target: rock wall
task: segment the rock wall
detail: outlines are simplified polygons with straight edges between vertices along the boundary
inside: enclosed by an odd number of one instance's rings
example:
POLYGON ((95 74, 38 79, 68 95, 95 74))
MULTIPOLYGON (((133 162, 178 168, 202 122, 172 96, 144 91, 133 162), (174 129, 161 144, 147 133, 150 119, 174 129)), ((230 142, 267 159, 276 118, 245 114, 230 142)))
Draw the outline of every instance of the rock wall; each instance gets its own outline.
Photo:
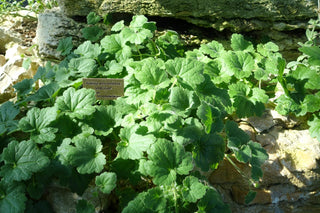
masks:
POLYGON ((17 45, 19 44, 15 44, 7 50, 5 55, 0 55, 0 104, 16 96, 15 90, 12 86, 17 83, 25 79, 29 78, 33 78, 41 62, 37 59, 32 58, 34 53, 28 47, 17 45), (23 62, 26 56, 31 59, 29 68, 25 69, 23 66, 23 62))
MULTIPOLYGON (((60 32, 66 31, 67 36, 72 35, 77 41, 81 36, 81 31, 73 19, 85 21, 85 17, 89 12, 94 11, 101 15, 110 14, 114 14, 115 20, 119 20, 122 14, 143 14, 152 19, 162 18, 166 18, 165 22, 172 22, 177 26, 186 25, 175 21, 180 20, 190 24, 186 28, 190 31, 195 32, 194 26, 215 30, 222 33, 221 37, 225 37, 227 41, 233 32, 247 34, 259 43, 265 41, 273 41, 279 46, 281 52, 287 60, 295 60, 299 54, 297 50, 299 47, 298 42, 306 42, 305 31, 309 20, 317 17, 317 0, 200 0, 107 0, 80 0, 75 3, 73 0, 58 0, 60 12, 54 11, 49 11, 39 16, 38 39, 41 54, 46 57, 56 57, 57 55, 54 50, 61 37, 60 32)), ((214 36, 218 33, 213 33, 210 39, 219 39, 214 36)), ((191 35, 196 35, 197 33, 191 33, 191 35)))
POLYGON ((101 15, 109 13, 119 13, 142 14, 150 16, 172 17, 185 20, 199 26, 213 28, 219 30, 229 29, 237 32, 242 31, 263 30, 267 28, 271 28, 282 31, 305 27, 308 20, 317 16, 316 10, 317 0, 226 0, 174 0, 176 1, 168 0, 79 0, 75 5, 73 0, 58 0, 59 4, 66 15, 70 17, 87 15, 92 9, 101 15))
POLYGON ((79 23, 72 19, 66 16, 61 12, 60 8, 53 8, 38 16, 38 24, 37 28, 35 41, 39 46, 39 52, 43 57, 48 58, 59 58, 60 54, 56 50, 60 40, 66 37, 71 36, 73 37, 73 40, 76 44, 81 38, 81 29, 84 28, 84 24, 79 23))
MULTIPOLYGON (((241 176, 229 162, 225 160, 220 164, 218 169, 210 174, 209 179, 210 183, 217 187, 224 197, 225 201, 229 203, 234 213, 257 213, 261 212, 266 213, 282 212, 287 213, 302 213, 307 211, 309 213, 320 213, 320 143, 315 138, 311 138, 308 130, 300 130, 294 129, 303 125, 303 121, 282 116, 273 110, 269 110, 260 118, 253 117, 241 122, 240 127, 250 135, 252 140, 259 142, 267 151, 269 155, 269 160, 262 166, 264 173, 263 179, 258 188, 254 189, 257 193, 256 198, 248 205, 243 204, 246 195, 249 191, 249 184, 247 180, 241 176)), ((250 178, 250 169, 249 165, 237 163, 238 167, 250 178)))

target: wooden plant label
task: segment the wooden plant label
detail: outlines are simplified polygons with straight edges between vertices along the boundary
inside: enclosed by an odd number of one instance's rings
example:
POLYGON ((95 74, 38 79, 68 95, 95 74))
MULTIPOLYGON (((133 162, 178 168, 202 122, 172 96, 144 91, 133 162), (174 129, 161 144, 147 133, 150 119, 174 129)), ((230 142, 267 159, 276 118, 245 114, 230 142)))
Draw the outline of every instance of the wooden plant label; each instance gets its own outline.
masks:
POLYGON ((86 88, 94 89, 96 92, 96 99, 101 100, 113 100, 124 95, 124 80, 122 79, 118 79, 98 78, 84 78, 83 81, 83 87, 86 88))

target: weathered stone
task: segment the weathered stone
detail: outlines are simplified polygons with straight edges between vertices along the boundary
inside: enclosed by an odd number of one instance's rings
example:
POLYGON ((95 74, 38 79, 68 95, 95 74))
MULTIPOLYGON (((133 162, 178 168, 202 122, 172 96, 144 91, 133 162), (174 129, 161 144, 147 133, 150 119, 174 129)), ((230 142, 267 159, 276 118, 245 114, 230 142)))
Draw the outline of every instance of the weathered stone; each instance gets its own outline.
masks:
POLYGON ((319 204, 320 206, 320 191, 313 191, 315 192, 311 192, 309 195, 309 199, 310 203, 315 204, 319 204))
POLYGON ((298 125, 302 122, 299 119, 290 115, 286 116, 280 115, 277 111, 273 110, 270 110, 270 114, 273 118, 274 122, 278 124, 279 125, 283 126, 283 127, 288 129, 289 128, 293 128, 293 127, 298 125))
MULTIPOLYGON (((35 41, 39 46, 39 52, 43 57, 50 58, 60 58, 60 54, 56 50, 60 40, 68 36, 72 36, 75 43, 79 43, 81 36, 81 30, 83 27, 83 25, 78 23, 72 19, 67 17, 63 14, 59 8, 53 8, 52 10, 47 10, 42 14, 39 15, 38 20, 38 24, 35 41)), ((73 4, 76 5, 78 4, 73 4)))
POLYGON ((311 137, 308 130, 284 130, 277 126, 268 133, 256 136, 257 140, 258 141, 265 145, 265 147, 269 155, 269 159, 263 166, 264 173, 263 184, 268 185, 280 183, 290 183, 295 186, 301 188, 307 188, 311 189, 320 187, 320 176, 318 159, 320 159, 320 143, 315 139, 311 137))
MULTIPOLYGON (((255 189, 253 190, 257 193, 255 199, 249 204, 268 204, 272 203, 271 193, 270 190, 260 189, 255 189)), ((243 188, 233 184, 231 194, 232 194, 233 200, 240 204, 244 204, 245 202, 245 198, 248 192, 249 192, 249 188, 243 188)))
MULTIPOLYGON (((223 195, 225 201, 231 204, 231 208, 232 212, 240 213, 244 212, 248 213, 263 212, 302 212, 306 211, 311 212, 319 212, 320 208, 320 193, 318 193, 320 189, 320 167, 319 163, 320 155, 320 144, 316 139, 311 137, 308 130, 293 130, 283 129, 283 122, 291 123, 294 118, 283 117, 271 111, 267 111, 268 115, 266 119, 269 119, 271 129, 266 128, 265 132, 256 135, 256 139, 266 150, 270 158, 262 165, 263 177, 259 188, 253 190, 257 192, 257 196, 250 204, 250 206, 244 205, 244 201, 245 197, 249 191, 248 179, 243 178, 226 159, 219 165, 218 169, 213 172, 209 178, 210 183, 215 186, 219 185, 219 190, 223 195)), ((241 169, 247 177, 250 177, 250 168, 247 164, 235 163, 241 169)), ((240 127, 247 125, 240 123, 240 127)), ((258 125, 252 121, 251 124, 258 125)))
POLYGON ((7 61, 3 66, 0 66, 0 103, 4 102, 16 96, 15 95, 14 90, 12 86, 26 78, 33 78, 33 76, 36 72, 39 65, 35 62, 31 62, 31 67, 27 70, 22 67, 23 60, 25 60, 20 56, 22 55, 26 55, 30 54, 27 47, 22 47, 17 44, 15 44, 12 48, 8 49, 6 53, 5 58, 7 61))
MULTIPOLYGON (((212 173, 209 178, 209 182, 213 184, 243 184, 245 187, 247 184, 247 180, 244 179, 241 175, 228 160, 224 159, 219 165, 218 169, 212 172, 212 173)), ((238 162, 234 159, 232 159, 235 164, 240 168, 243 173, 250 177, 250 172, 251 168, 246 164, 240 163, 238 162)))
POLYGON ((105 194, 100 191, 98 187, 94 185, 90 185, 85 191, 81 197, 81 198, 86 200, 92 204, 95 208, 95 211, 98 212, 102 212, 106 209, 108 208, 109 202, 109 194, 105 194))
POLYGON ((47 198, 48 202, 51 204, 52 208, 55 213, 76 213, 76 203, 79 198, 78 194, 71 192, 68 188, 60 187, 56 187, 58 186, 49 188, 47 198))
POLYGON ((245 31, 270 29, 281 30, 289 30, 306 27, 306 21, 317 16, 316 9, 316 1, 302 0, 281 0, 277 1, 267 0, 231 0, 227 1, 223 0, 205 0, 201 1, 191 0, 178 0, 174 1, 168 0, 85 0, 78 1, 76 5, 72 0, 59 0, 59 4, 67 16, 84 16, 93 10, 101 14, 118 13, 143 14, 151 16, 172 17, 182 19, 199 26, 214 28, 219 30, 230 29, 234 31, 245 31))
POLYGON ((291 116, 286 116, 280 115, 277 111, 268 109, 259 117, 250 117, 243 120, 245 121, 251 125, 255 130, 255 131, 259 133, 263 132, 268 131, 273 127, 277 125, 281 126, 285 128, 292 128, 306 121, 304 121, 298 118, 291 116))
MULTIPOLYGON (((84 18, 89 12, 94 11, 101 15, 113 14, 114 20, 119 20, 123 16, 127 17, 134 14, 142 14, 158 20, 162 17, 166 18, 164 22, 168 25, 172 22, 183 21, 183 23, 173 25, 170 29, 180 31, 175 28, 180 28, 185 25, 184 21, 191 23, 190 25, 185 27, 189 34, 197 35, 200 27, 223 31, 223 38, 228 38, 231 32, 246 34, 257 42, 269 40, 275 42, 279 47, 280 51, 287 60, 296 60, 300 53, 298 50, 299 47, 298 42, 306 42, 306 37, 304 32, 296 29, 307 29, 309 19, 317 17, 317 4, 316 0, 281 0, 277 1, 271 0, 231 0, 227 1, 223 0, 206 0, 202 1, 190 0, 187 1, 183 0, 172 1, 168 0, 79 0, 76 5, 73 0, 59 0, 59 5, 63 13, 70 17, 77 18, 80 16, 84 18), (197 33, 191 32, 192 28, 198 29, 197 33)), ((219 34, 215 31, 214 34, 219 34)), ((209 38, 217 40, 216 38, 209 38)))
POLYGON ((11 42, 22 44, 25 39, 21 32, 23 28, 23 26, 27 26, 27 24, 35 21, 36 19, 36 14, 32 12, 26 10, 22 10, 16 12, 11 15, 1 16, 0 19, 0 53, 5 53, 6 49, 7 49, 6 45, 11 42))
POLYGON ((4 55, 0 55, 0 66, 2 66, 6 63, 6 59, 4 55))
POLYGON ((247 119, 246 120, 250 125, 254 127, 255 130, 259 133, 260 133, 267 130, 271 129, 276 124, 273 118, 270 114, 269 111, 265 111, 261 117, 250 117, 247 119))
MULTIPOLYGON (((275 127, 270 134, 277 137, 275 142, 273 144, 273 152, 277 151, 279 155, 279 160, 281 161, 282 165, 289 169, 289 171, 294 172, 299 172, 316 169, 319 167, 317 160, 320 159, 320 143, 316 139, 311 137, 308 130, 283 130, 279 131, 275 127)), ((258 141, 262 140, 262 137, 257 136, 258 141)))
POLYGON ((249 135, 251 140, 255 141, 256 139, 256 133, 254 128, 246 123, 247 122, 242 122, 239 124, 239 128, 241 129, 249 135))
POLYGON ((11 17, 10 19, 8 18, 1 23, 0 28, 0 53, 5 53, 6 49, 6 45, 11 42, 15 42, 18 43, 22 41, 22 38, 20 34, 15 32, 14 32, 13 28, 20 24, 22 20, 22 18, 20 17, 13 18, 11 17))
POLYGON ((264 170, 263 177, 263 182, 261 183, 263 186, 267 186, 277 184, 285 184, 290 183, 290 181, 285 174, 284 174, 282 165, 281 164, 278 159, 276 154, 269 154, 269 159, 263 166, 263 172, 264 170))
POLYGON ((107 208, 108 203, 109 199, 108 200, 109 195, 101 193, 97 187, 93 185, 89 185, 88 187, 81 196, 76 193, 71 192, 69 188, 61 186, 60 184, 53 181, 48 188, 48 192, 46 197, 47 201, 51 204, 51 206, 55 213, 77 213, 76 206, 78 201, 83 199, 87 201, 94 206, 96 212, 103 212, 103 210, 107 208))
POLYGON ((70 17, 81 16, 85 16, 91 12, 92 11, 97 11, 103 0, 81 0, 76 2, 76 4, 74 0, 58 0, 59 7, 61 8, 63 13, 68 16, 70 17))

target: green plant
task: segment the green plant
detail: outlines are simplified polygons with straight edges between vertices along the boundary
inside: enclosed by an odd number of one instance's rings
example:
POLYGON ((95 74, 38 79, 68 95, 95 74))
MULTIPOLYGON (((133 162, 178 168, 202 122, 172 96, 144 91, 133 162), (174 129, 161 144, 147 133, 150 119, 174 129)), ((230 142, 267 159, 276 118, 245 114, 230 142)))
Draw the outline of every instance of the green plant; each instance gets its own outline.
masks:
MULTIPOLYGON (((311 135, 319 138, 319 56, 319 47, 306 43, 300 50, 305 54, 296 62, 286 63, 279 52, 278 46, 273 43, 259 44, 255 47, 241 35, 235 33, 231 39, 231 49, 226 49, 216 41, 201 45, 198 49, 186 51, 176 32, 167 31, 155 38, 156 25, 143 16, 134 16, 128 27, 121 21, 112 26, 111 35, 92 37, 89 27, 84 33, 88 40, 74 49, 70 37, 61 41, 58 49, 65 58, 61 63, 54 65, 47 63, 45 67, 40 67, 33 79, 25 79, 14 86, 18 99, 16 103, 6 102, 0 106, 0 133, 2 149, 0 175, 0 212, 22 212, 37 207, 50 181, 54 179, 81 195, 91 182, 97 190, 107 194, 112 193, 119 201, 118 211, 131 212, 229 212, 229 208, 223 201, 216 189, 209 185, 197 170, 206 171, 217 168, 222 160, 226 159, 244 176, 243 172, 236 166, 234 160, 251 165, 251 177, 246 177, 251 189, 258 186, 262 175, 261 166, 269 156, 261 145, 250 140, 249 136, 234 121, 239 118, 261 115, 280 87, 285 93, 276 100, 278 112, 314 117, 309 121, 311 135), (94 90, 82 88, 82 78, 125 78, 125 96, 112 101, 96 101, 94 90), (45 85, 37 90, 35 85, 40 79, 45 85)), ((84 209, 93 212, 93 205, 82 199, 77 206, 79 213, 84 209)), ((94 26, 101 20, 92 12, 88 17, 88 23, 94 26)), ((253 189, 245 199, 249 204, 256 194, 253 189)))
POLYGON ((37 14, 42 13, 45 9, 49 9, 54 7, 57 6, 57 1, 55 0, 44 1, 38 0, 30 0, 14 1, 4 0, 0 0, 0 17, 8 15, 19 16, 19 13, 16 13, 20 10, 28 10, 34 12, 37 14))
MULTIPOLYGON (((316 137, 320 142, 320 83, 320 73, 319 69, 320 65, 320 49, 318 45, 318 34, 315 30, 319 26, 319 20, 312 20, 308 23, 312 26, 311 30, 307 29, 306 34, 308 41, 303 44, 300 43, 301 47, 298 49, 303 53, 296 61, 288 63, 287 66, 286 74, 283 78, 281 86, 286 92, 276 100, 277 105, 276 110, 281 114, 294 114, 297 116, 304 116, 309 120, 308 123, 311 136, 316 137)), ((283 65, 282 70, 286 69, 283 65)))

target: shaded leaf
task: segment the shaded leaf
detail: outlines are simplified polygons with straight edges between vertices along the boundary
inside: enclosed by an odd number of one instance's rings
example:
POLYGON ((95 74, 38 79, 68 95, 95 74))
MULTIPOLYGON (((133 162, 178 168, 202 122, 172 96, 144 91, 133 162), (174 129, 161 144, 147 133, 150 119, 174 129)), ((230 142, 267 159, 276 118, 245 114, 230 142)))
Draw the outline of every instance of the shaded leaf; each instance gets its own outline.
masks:
POLYGON ((62 56, 65 56, 70 54, 73 48, 72 37, 67 37, 65 38, 60 40, 59 43, 58 48, 57 46, 57 51, 60 51, 62 56))
POLYGON ((245 199, 245 204, 248 204, 253 201, 256 196, 257 192, 250 190, 246 196, 245 199))
POLYGON ((17 115, 18 115, 20 111, 12 102, 8 101, 0 105, 0 135, 8 131, 9 132, 14 131, 18 126, 18 121, 14 120, 17 115))
POLYGON ((19 143, 16 141, 14 141, 9 143, 7 148, 4 149, 2 156, 5 165, 1 167, 0 175, 7 181, 17 181, 26 180, 30 179, 32 174, 39 171, 44 168, 49 164, 49 159, 44 154, 44 153, 38 150, 34 142, 30 141, 23 141, 19 143))
POLYGON ((191 176, 187 176, 183 181, 182 195, 185 200, 189 202, 193 202, 193 203, 197 202, 197 200, 201 199, 206 193, 206 186, 199 182, 198 178, 191 176))
POLYGON ((95 182, 96 185, 103 193, 108 194, 113 190, 116 186, 117 177, 115 173, 109 172, 105 172, 96 177, 95 182))
POLYGON ((216 134, 207 134, 202 136, 200 140, 196 141, 194 144, 194 149, 192 153, 196 163, 202 170, 203 171, 208 171, 211 165, 218 163, 223 160, 224 156, 225 147, 225 143, 222 137, 216 134))
POLYGON ((215 212, 224 213, 229 213, 231 212, 229 206, 223 202, 221 197, 220 195, 215 189, 209 188, 206 193, 204 197, 199 201, 197 205, 198 207, 198 212, 201 213, 217 213, 215 212))
POLYGON ((55 107, 51 107, 40 109, 35 107, 30 110, 27 113, 26 117, 23 117, 19 122, 19 127, 22 131, 31 133, 31 139, 32 139, 37 143, 41 143, 53 141, 55 137, 54 133, 57 133, 57 129, 51 127, 50 125, 57 117, 57 110, 55 107))
POLYGON ((25 189, 21 183, 14 183, 8 184, 1 181, 0 184, 0 197, 1 195, 0 204, 0 212, 7 213, 23 213, 25 209, 25 203, 27 199, 25 193, 24 194, 25 189))
POLYGON ((58 84, 54 82, 47 85, 45 85, 37 90, 35 94, 32 95, 27 97, 25 100, 26 102, 31 101, 39 102, 40 101, 44 101, 50 99, 60 88, 58 84))
POLYGON ((220 111, 216 108, 209 104, 205 102, 202 102, 197 111, 197 115, 201 120, 202 124, 205 126, 205 130, 207 134, 216 132, 220 132, 223 128, 223 120, 222 122, 220 111))
POLYGON ((101 19, 101 17, 94 12, 90 12, 87 16, 86 19, 87 17, 87 24, 94 24, 98 23, 101 19))
POLYGON ((86 27, 82 29, 82 33, 84 38, 93 42, 96 42, 97 41, 103 36, 104 32, 100 27, 96 26, 89 26, 91 27, 86 27))
POLYGON ((95 209, 93 205, 92 204, 85 200, 79 200, 77 203, 76 207, 77 213, 95 213, 95 209))
POLYGON ((158 185, 167 184, 171 184, 176 180, 177 174, 183 175, 187 175, 193 168, 192 159, 191 153, 185 151, 183 146, 179 144, 171 142, 165 139, 160 139, 155 143, 148 150, 148 156, 149 160, 146 162, 147 170, 150 175, 154 177, 153 180, 154 184, 158 185))
POLYGON ((67 164, 73 165, 73 166, 77 167, 77 171, 81 174, 90 174, 95 172, 97 173, 101 172, 106 162, 105 156, 102 152, 102 145, 101 140, 91 135, 87 137, 79 135, 73 138, 72 141, 69 139, 65 139, 62 144, 58 148, 58 152, 56 153, 60 155, 59 159, 62 163, 67 164), (70 143, 74 143, 74 146, 70 143))
POLYGON ((166 208, 167 204, 167 200, 163 197, 163 193, 161 189, 157 187, 150 189, 146 192, 139 193, 135 198, 135 199, 129 202, 127 206, 123 209, 122 213, 164 213, 168 212, 166 208))

